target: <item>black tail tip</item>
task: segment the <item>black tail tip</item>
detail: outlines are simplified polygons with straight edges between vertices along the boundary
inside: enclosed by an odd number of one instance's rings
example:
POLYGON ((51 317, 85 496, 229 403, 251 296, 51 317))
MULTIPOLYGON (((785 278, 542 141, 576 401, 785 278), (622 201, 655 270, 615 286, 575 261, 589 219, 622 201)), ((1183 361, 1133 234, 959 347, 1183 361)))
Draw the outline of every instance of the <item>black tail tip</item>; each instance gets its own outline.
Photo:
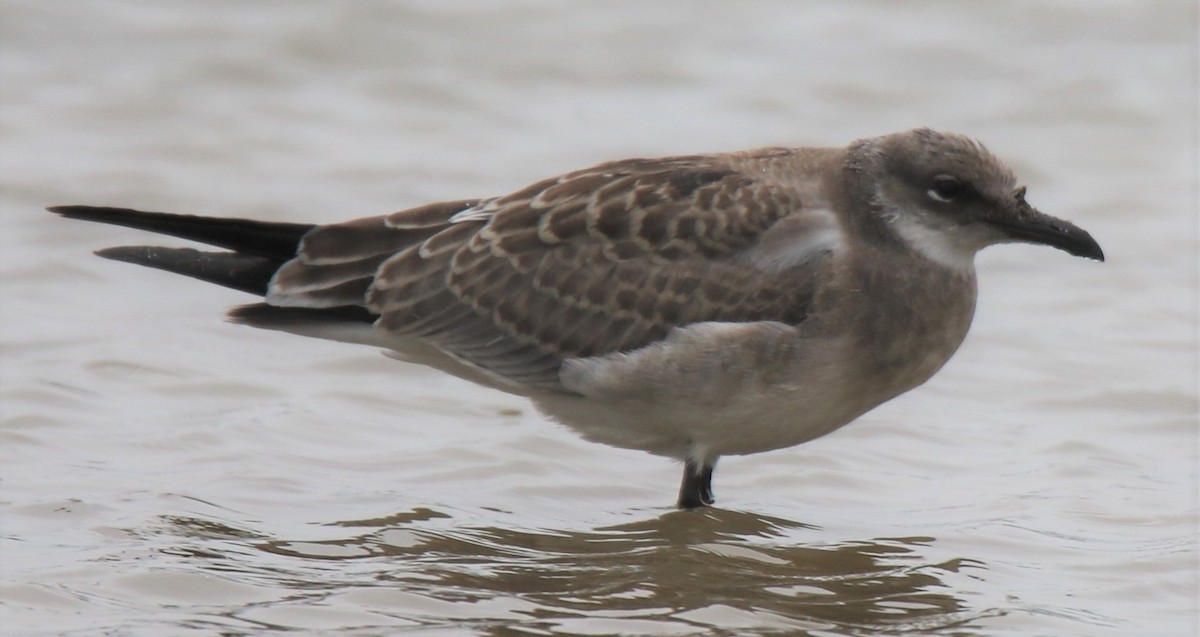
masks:
MULTIPOLYGON (((93 254, 107 259, 140 265, 146 265, 151 266, 158 259, 163 248, 148 246, 119 246, 95 250, 93 254)), ((191 251, 198 254, 198 251, 191 251)))
POLYGON ((54 213, 67 215, 86 210, 94 209, 97 207, 82 205, 55 205, 46 207, 45 210, 54 213))
POLYGON ((119 215, 137 212, 131 209, 100 206, 78 205, 57 205, 45 207, 46 211, 68 218, 87 220, 97 220, 107 217, 119 216, 119 215))

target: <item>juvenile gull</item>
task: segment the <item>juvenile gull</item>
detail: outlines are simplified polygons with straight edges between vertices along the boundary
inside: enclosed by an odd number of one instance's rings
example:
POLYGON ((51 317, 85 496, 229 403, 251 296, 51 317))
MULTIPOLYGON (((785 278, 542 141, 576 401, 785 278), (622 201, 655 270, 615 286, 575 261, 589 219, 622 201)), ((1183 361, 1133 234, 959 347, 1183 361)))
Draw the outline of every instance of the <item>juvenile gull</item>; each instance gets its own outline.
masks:
POLYGON ((174 272, 262 296, 265 302, 233 308, 231 321, 308 336, 383 347, 396 358, 430 366, 476 383, 528 397, 541 411, 591 440, 682 460, 685 468, 677 505, 686 509, 713 503, 711 478, 717 458, 790 447, 830 433, 874 407, 927 381, 958 349, 971 323, 976 300, 975 253, 989 245, 1019 241, 1046 245, 1103 262, 1103 251, 1085 230, 1031 208, 1011 171, 977 142, 963 136, 919 129, 855 142, 844 148, 770 148, 730 153, 616 161, 550 178, 505 196, 444 202, 326 226, 165 214, 106 207, 60 206, 48 209, 65 217, 121 225, 194 240, 226 251, 137 246, 100 249, 99 256, 174 272))

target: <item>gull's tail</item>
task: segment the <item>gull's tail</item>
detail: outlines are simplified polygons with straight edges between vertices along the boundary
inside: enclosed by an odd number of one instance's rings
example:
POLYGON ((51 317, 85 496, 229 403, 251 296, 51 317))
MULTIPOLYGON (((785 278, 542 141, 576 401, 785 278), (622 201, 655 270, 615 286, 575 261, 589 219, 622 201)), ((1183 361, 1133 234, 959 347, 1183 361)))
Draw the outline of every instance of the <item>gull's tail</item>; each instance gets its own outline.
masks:
POLYGON ((86 220, 133 228, 195 241, 229 250, 224 252, 201 251, 189 248, 172 248, 153 246, 125 246, 98 250, 96 254, 106 258, 164 270, 261 296, 265 295, 272 276, 286 262, 296 256, 302 237, 316 226, 309 224, 274 222, 137 211, 123 208, 84 206, 55 206, 46 209, 67 218, 86 220))

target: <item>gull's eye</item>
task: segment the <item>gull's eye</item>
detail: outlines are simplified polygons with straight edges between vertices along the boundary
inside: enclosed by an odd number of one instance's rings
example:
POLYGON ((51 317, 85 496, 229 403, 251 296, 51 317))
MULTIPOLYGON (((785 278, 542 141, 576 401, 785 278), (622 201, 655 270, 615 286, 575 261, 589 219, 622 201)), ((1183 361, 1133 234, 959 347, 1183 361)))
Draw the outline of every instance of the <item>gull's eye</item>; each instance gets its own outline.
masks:
POLYGON ((932 185, 927 192, 930 198, 945 203, 951 202, 958 198, 964 193, 965 189, 962 183, 956 178, 946 175, 942 175, 935 178, 932 185))

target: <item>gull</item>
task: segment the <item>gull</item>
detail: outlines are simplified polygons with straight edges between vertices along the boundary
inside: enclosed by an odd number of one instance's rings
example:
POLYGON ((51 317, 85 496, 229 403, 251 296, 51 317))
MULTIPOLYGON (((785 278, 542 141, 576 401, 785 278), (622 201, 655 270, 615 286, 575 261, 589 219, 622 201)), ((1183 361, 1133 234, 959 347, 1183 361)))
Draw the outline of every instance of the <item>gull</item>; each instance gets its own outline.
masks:
POLYGON ((503 196, 444 202, 328 225, 192 216, 90 206, 56 206, 47 209, 65 217, 148 230, 222 248, 218 251, 131 245, 98 250, 99 256, 181 274, 263 297, 262 302, 236 307, 227 314, 233 323, 382 348, 392 356, 530 399, 540 411, 590 440, 672 458, 685 465, 677 505, 692 508, 713 504, 712 475, 718 458, 791 447, 828 434, 873 408, 925 382, 946 363, 965 339, 976 305, 975 254, 990 245, 1022 241, 1058 248, 1072 255, 1103 261, 1102 249, 1085 230, 1032 208, 1010 169, 975 140, 926 128, 855 141, 843 148, 766 148, 739 152, 614 161, 550 178, 503 196))

